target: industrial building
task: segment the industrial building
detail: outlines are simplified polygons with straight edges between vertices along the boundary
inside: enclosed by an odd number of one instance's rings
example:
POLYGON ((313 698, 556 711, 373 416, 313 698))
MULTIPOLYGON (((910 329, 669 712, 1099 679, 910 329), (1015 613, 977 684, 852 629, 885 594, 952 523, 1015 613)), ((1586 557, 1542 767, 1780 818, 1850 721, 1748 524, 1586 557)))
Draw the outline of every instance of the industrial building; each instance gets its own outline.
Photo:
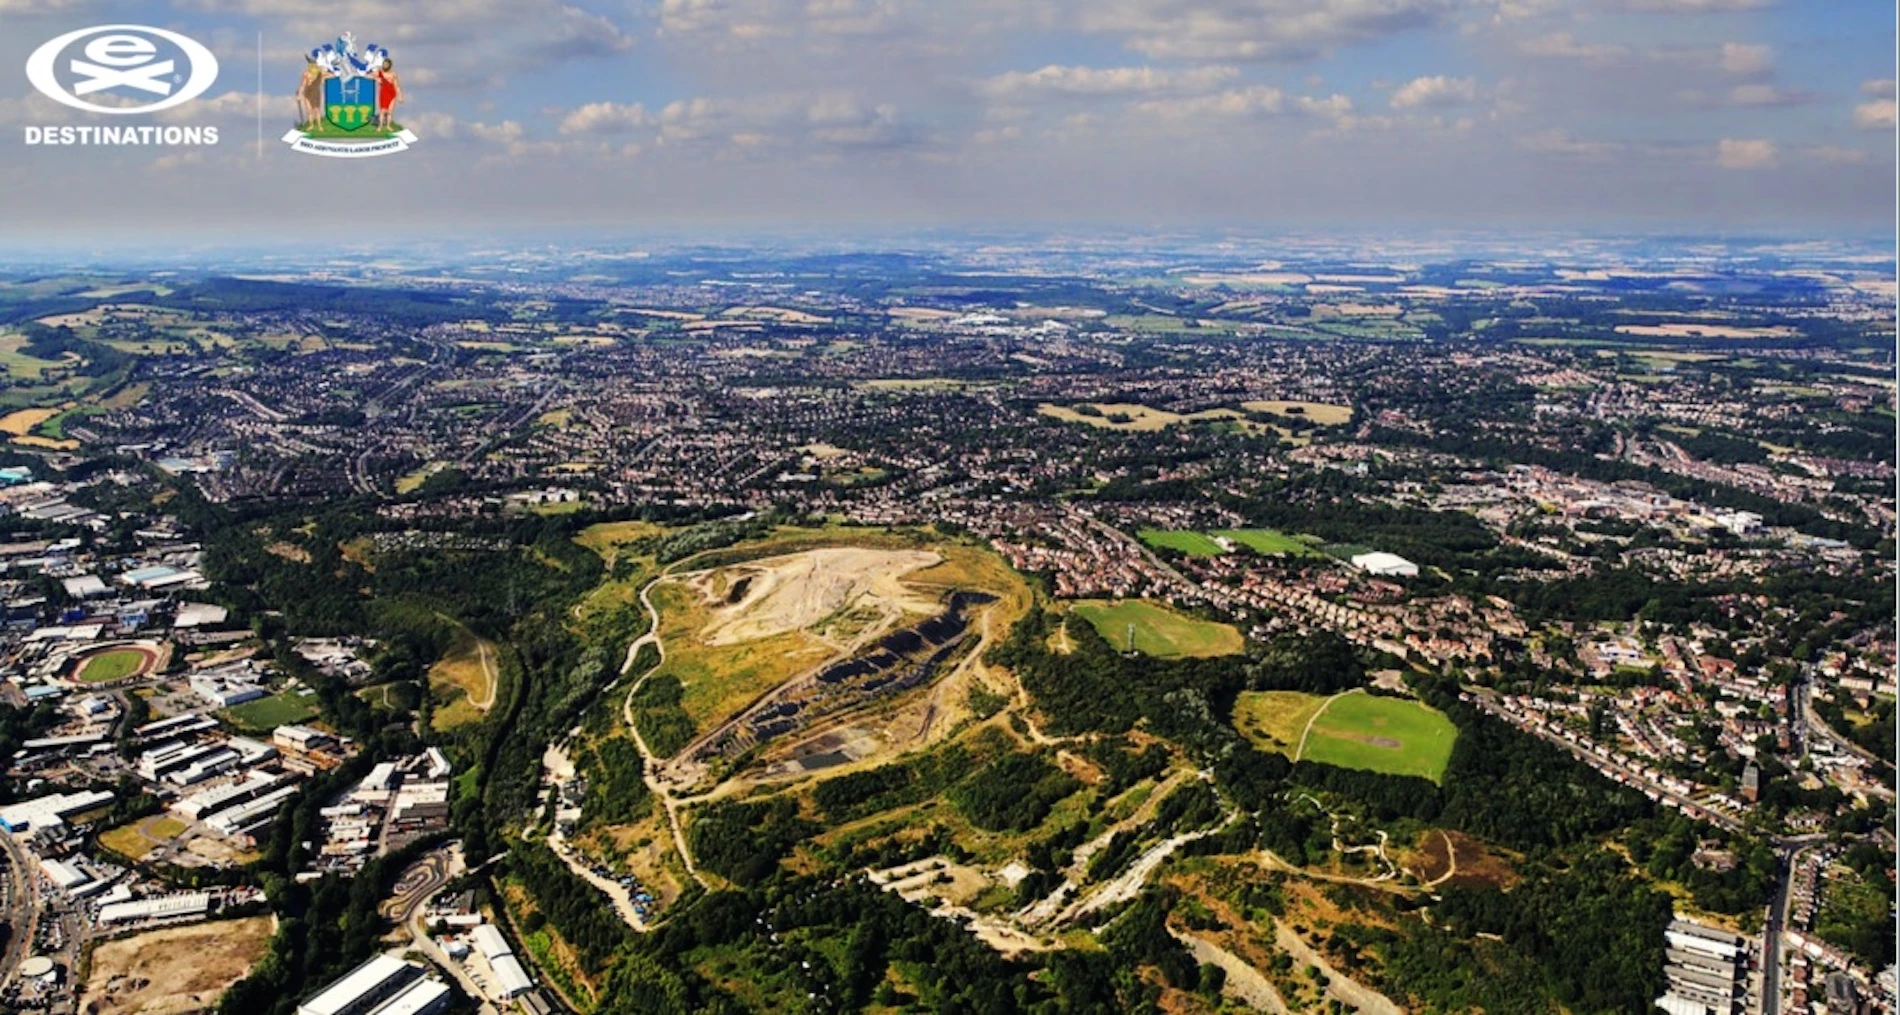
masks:
POLYGON ((422 967, 388 955, 378 955, 371 958, 299 1006, 297 1015, 369 1015, 385 1002, 396 998, 423 976, 422 967))
POLYGON ((210 892, 188 892, 132 901, 110 903, 100 907, 96 921, 103 926, 119 923, 204 916, 208 914, 212 896, 210 892))
POLYGON ((423 979, 415 982, 373 1011, 370 1015, 432 1015, 447 1009, 451 1000, 451 992, 445 984, 438 980, 423 979))
POLYGON ((483 923, 474 928, 471 934, 472 942, 483 957, 490 960, 512 954, 513 948, 494 924, 483 923))
POLYGON ((1748 944, 1739 935, 1678 919, 1671 922, 1666 932, 1665 970, 1667 990, 1655 1003, 1671 1015, 1737 1015, 1743 1008, 1748 992, 1748 944))
POLYGON ((66 818, 110 804, 114 798, 112 793, 104 791, 84 791, 68 794, 54 794, 0 808, 0 827, 13 834, 56 829, 62 826, 66 818))
POLYGON ((201 820, 228 808, 250 801, 288 782, 288 776, 255 771, 242 781, 207 789, 182 799, 172 805, 171 810, 186 821, 201 820))
POLYGON ((497 991, 502 998, 512 999, 521 995, 532 989, 534 984, 516 957, 511 954, 498 957, 490 961, 490 965, 495 975, 497 991))
POLYGON ((211 829, 219 834, 233 837, 247 833, 270 820, 280 806, 297 793, 297 787, 293 785, 280 787, 252 800, 221 812, 209 818, 205 823, 211 829))
POLYGON ((501 997, 511 1000, 533 988, 533 981, 514 954, 512 947, 498 928, 491 924, 484 923, 475 927, 470 936, 473 943, 495 974, 496 985, 501 997))
POLYGON ((273 730, 272 741, 279 749, 303 753, 330 748, 336 744, 336 739, 330 734, 302 725, 284 725, 273 730))
POLYGON ((1385 552, 1372 552, 1352 556, 1351 565, 1368 574, 1383 577, 1416 577, 1419 573, 1418 565, 1397 555, 1385 552))

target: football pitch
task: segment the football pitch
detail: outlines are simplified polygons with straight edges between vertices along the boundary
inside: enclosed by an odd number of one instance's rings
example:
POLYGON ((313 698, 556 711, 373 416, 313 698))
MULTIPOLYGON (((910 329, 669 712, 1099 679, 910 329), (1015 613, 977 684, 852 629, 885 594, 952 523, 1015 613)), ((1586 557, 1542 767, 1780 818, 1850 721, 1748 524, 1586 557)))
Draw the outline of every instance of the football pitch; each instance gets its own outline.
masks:
POLYGON ((1224 552, 1221 546, 1209 537, 1199 532, 1176 530, 1143 529, 1138 532, 1139 538, 1151 547, 1171 549, 1190 556, 1218 556, 1224 552))
POLYGON ((1458 733, 1456 726, 1442 714, 1415 700, 1351 692, 1332 698, 1311 721, 1294 760, 1309 760, 1344 767, 1398 775, 1417 776, 1441 783, 1458 733))
POLYGON ((1222 531, 1213 534, 1239 544, 1244 545, 1261 554, 1268 555, 1282 554, 1292 556, 1320 556, 1313 546, 1297 538, 1273 529, 1247 529, 1222 531))

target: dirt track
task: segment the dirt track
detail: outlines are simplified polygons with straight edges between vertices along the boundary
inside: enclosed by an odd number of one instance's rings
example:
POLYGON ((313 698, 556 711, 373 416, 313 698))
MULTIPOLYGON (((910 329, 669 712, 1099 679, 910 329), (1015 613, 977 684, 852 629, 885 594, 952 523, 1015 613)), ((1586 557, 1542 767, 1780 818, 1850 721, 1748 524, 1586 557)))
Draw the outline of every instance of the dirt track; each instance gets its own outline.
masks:
POLYGON ((274 929, 274 917, 260 916, 164 929, 102 944, 93 953, 91 977, 86 984, 86 1002, 80 1011, 95 1015, 179 1015, 211 1009, 225 989, 244 976, 264 954, 274 929))

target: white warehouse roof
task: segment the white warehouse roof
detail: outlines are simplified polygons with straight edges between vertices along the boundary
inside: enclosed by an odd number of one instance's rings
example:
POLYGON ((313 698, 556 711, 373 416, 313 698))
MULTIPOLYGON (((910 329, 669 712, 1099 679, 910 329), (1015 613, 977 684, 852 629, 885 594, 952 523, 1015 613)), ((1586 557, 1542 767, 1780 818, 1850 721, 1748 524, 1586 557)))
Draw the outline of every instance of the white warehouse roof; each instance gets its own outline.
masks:
POLYGON ((499 957, 512 954, 513 950, 497 927, 492 924, 484 923, 475 927, 471 935, 473 943, 485 958, 492 960, 499 957))
POLYGON ((533 988, 533 982, 514 955, 503 955, 491 961, 502 997, 513 998, 533 988))

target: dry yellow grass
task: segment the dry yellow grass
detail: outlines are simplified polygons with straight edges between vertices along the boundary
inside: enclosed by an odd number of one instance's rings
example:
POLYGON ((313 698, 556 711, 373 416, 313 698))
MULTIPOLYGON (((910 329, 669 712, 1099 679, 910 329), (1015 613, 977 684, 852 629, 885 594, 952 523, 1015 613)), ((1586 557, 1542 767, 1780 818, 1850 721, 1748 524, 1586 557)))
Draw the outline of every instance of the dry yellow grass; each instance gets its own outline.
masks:
POLYGON ((1617 325, 1615 331, 1622 334, 1646 337, 1691 338, 1695 337, 1728 339, 1777 338, 1793 337, 1800 334, 1795 328, 1783 326, 1765 327, 1745 327, 1697 322, 1653 325, 1617 325))
POLYGON ((17 445, 55 450, 76 450, 82 445, 76 440, 58 440, 37 436, 26 436, 22 437, 13 437, 11 442, 17 445))
POLYGON ((647 538, 664 534, 666 530, 660 525, 643 521, 622 521, 596 524, 585 529, 575 538, 576 542, 600 556, 611 566, 617 561, 621 550, 625 545, 647 538))
POLYGON ((33 408, 14 411, 0 418, 0 431, 15 437, 24 437, 45 421, 59 414, 59 410, 55 408, 33 408))
POLYGON ((85 985, 86 1011, 95 1015, 179 1015, 212 1009, 223 992, 246 974, 265 953, 274 928, 274 917, 261 916, 159 930, 102 944, 92 953, 91 974, 85 985))
POLYGON ((1044 403, 1037 408, 1040 414, 1067 422, 1081 423, 1099 428, 1140 432, 1154 432, 1184 421, 1238 418, 1240 414, 1233 409, 1215 409, 1189 415, 1183 415, 1134 403, 1087 403, 1100 411, 1101 415, 1090 415, 1079 412, 1073 408, 1044 403), (1126 417, 1126 419, 1112 419, 1108 417, 1126 417))
POLYGON ((1249 411, 1265 413, 1291 418, 1304 418, 1320 425, 1337 425, 1350 422, 1354 412, 1350 405, 1327 403, 1283 400, 1265 400, 1244 403, 1243 407, 1249 411))
POLYGON ((498 688, 499 678, 494 646, 464 630, 459 632, 448 653, 429 670, 429 687, 440 703, 434 713, 432 726, 440 731, 480 720, 493 706, 498 688))

